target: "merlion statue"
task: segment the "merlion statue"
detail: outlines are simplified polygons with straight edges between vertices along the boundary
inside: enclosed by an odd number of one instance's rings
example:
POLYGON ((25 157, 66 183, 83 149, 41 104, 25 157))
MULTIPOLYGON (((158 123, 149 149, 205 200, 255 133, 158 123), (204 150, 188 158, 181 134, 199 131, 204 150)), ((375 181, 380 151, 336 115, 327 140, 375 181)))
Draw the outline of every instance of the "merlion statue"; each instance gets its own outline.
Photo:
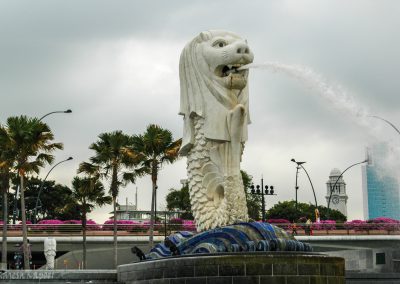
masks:
POLYGON ((46 269, 51 270, 53 270, 55 265, 56 247, 56 240, 53 238, 46 238, 44 241, 44 252, 46 260, 46 269))
POLYGON ((236 34, 231 32, 218 30, 212 30, 201 33, 185 46, 180 56, 180 110, 179 114, 183 116, 184 126, 183 140, 180 154, 187 157, 187 166, 192 210, 196 221, 198 232, 234 223, 239 221, 248 222, 248 213, 244 189, 240 171, 240 163, 245 141, 247 140, 247 126, 250 122, 248 99, 248 70, 237 70, 241 66, 251 63, 254 57, 246 41, 236 34))

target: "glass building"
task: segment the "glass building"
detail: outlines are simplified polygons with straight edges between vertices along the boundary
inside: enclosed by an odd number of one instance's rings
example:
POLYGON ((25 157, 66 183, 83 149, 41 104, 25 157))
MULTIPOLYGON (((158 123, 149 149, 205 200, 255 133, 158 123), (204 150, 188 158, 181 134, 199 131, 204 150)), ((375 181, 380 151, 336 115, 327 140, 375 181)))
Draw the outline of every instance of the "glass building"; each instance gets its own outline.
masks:
POLYGON ((400 220, 400 195, 399 180, 397 175, 389 172, 385 161, 391 157, 391 151, 389 145, 386 143, 380 143, 367 148, 367 152, 368 164, 362 167, 362 177, 364 216, 365 219, 371 219, 379 217, 386 217, 400 220))

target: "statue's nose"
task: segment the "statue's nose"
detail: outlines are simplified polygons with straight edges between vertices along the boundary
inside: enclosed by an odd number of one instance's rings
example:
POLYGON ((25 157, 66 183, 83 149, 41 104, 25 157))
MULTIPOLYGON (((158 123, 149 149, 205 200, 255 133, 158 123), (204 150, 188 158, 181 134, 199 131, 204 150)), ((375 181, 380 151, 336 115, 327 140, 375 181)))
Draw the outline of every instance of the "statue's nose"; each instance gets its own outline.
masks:
POLYGON ((239 54, 249 54, 250 52, 250 50, 247 44, 248 43, 242 42, 240 42, 236 44, 236 52, 239 54))

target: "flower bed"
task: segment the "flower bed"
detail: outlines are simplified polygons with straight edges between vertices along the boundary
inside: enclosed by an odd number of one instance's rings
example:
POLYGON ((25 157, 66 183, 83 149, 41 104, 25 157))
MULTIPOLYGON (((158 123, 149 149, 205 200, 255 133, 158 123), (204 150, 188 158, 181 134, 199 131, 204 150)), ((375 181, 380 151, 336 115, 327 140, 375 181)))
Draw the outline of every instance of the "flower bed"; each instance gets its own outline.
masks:
POLYGON ((62 223, 64 222, 59 220, 53 219, 49 219, 51 220, 42 220, 37 223, 37 224, 30 226, 32 230, 48 231, 55 231, 59 229, 60 225, 64 224, 62 223))
POLYGON ((183 229, 185 231, 196 231, 196 225, 194 220, 183 220, 182 224, 183 226, 182 230, 183 229))
POLYGON ((369 229, 374 230, 384 230, 391 231, 400 230, 400 221, 393 219, 385 217, 379 217, 377 218, 371 219, 367 221, 367 223, 369 227, 369 229))
MULTIPOLYGON (((141 223, 139 221, 125 220, 117 220, 117 230, 120 231, 134 231, 140 228, 141 227, 141 223)), ((105 231, 113 231, 113 228, 114 220, 110 219, 103 223, 102 230, 105 231)))
POLYGON ((336 221, 334 220, 321 220, 320 222, 316 222, 312 224, 312 229, 315 230, 335 230, 336 228, 336 221))

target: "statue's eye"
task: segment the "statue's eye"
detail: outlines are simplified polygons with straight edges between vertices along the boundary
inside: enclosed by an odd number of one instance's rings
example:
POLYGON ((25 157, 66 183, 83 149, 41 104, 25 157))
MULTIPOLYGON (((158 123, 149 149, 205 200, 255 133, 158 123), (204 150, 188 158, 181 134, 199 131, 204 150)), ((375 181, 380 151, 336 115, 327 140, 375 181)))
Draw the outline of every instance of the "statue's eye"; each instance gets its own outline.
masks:
POLYGON ((212 46, 221 48, 223 47, 227 45, 228 44, 224 41, 222 40, 218 40, 212 44, 214 45, 212 46))

